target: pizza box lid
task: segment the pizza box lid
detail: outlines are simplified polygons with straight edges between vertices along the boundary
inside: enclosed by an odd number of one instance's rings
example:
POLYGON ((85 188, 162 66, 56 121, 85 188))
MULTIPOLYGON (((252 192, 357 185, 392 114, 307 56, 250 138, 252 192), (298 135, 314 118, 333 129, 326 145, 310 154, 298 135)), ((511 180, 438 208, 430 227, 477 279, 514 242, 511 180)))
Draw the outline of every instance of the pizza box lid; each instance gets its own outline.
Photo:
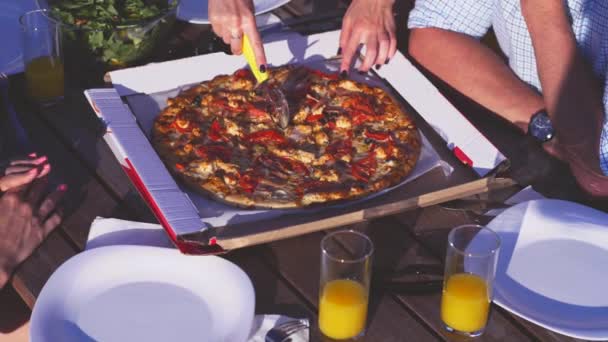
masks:
MULTIPOLYGON (((436 193, 428 193, 429 189, 418 191, 408 191, 409 198, 386 196, 372 204, 374 208, 364 205, 338 209, 312 215, 290 215, 280 220, 264 220, 264 228, 250 234, 235 234, 239 229, 230 225, 231 229, 211 228, 200 220, 198 211, 189 198, 178 186, 154 150, 128 106, 122 101, 121 97, 137 94, 151 94, 210 79, 219 74, 229 74, 245 65, 241 56, 227 56, 222 52, 176 60, 115 71, 110 73, 114 89, 89 89, 85 94, 96 114, 105 122, 107 129, 104 138, 130 178, 176 245, 185 253, 213 253, 302 234, 312 231, 330 228, 358 222, 375 217, 486 191, 491 188, 511 185, 510 181, 490 179, 482 179, 459 188, 436 189, 436 193)), ((388 65, 375 72, 383 79, 418 112, 445 141, 448 147, 460 161, 470 166, 482 177, 499 164, 505 158, 432 84, 405 56, 398 52, 388 65)), ((266 57, 276 65, 330 59, 334 56, 339 36, 339 30, 307 36, 302 36, 294 32, 271 38, 265 43, 266 57)))

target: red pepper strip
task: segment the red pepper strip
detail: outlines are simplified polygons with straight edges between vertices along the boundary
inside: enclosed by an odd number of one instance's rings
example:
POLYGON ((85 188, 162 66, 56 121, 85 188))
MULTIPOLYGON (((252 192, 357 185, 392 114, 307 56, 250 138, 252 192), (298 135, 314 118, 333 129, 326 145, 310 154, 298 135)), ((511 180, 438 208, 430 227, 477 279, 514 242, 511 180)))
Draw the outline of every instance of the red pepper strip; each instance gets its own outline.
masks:
POLYGON ((208 136, 210 140, 214 141, 218 141, 225 140, 225 139, 224 135, 225 131, 221 126, 217 119, 211 125, 208 132, 208 136))
POLYGON ((230 106, 227 99, 215 99, 217 100, 213 100, 210 104, 210 106, 218 109, 232 111, 236 111, 239 109, 230 106))
POLYGON ((376 170, 377 164, 374 152, 370 152, 367 157, 364 158, 352 163, 351 168, 351 175, 356 179, 364 182, 368 182, 375 170, 376 170))
POLYGON ((375 119, 371 116, 363 112, 357 111, 356 110, 353 114, 352 120, 355 125, 359 125, 363 123, 363 122, 372 121, 375 119))
POLYGON ((369 114, 374 113, 373 107, 369 98, 364 96, 355 96, 345 101, 344 106, 344 107, 354 109, 354 110, 366 112, 366 114, 369 114))
POLYGON ((368 130, 366 130, 364 134, 365 134, 366 137, 379 141, 385 141, 389 139, 390 138, 390 134, 385 132, 375 132, 368 130))
POLYGON ((325 73, 321 71, 314 69, 308 68, 309 72, 315 75, 325 78, 332 79, 330 80, 335 80, 339 79, 339 74, 337 73, 325 73))
POLYGON ((321 114, 317 114, 315 115, 311 115, 307 116, 305 121, 309 123, 313 123, 318 121, 322 119, 325 116, 321 114))
POLYGON ((241 69, 235 72, 235 76, 236 78, 251 79, 253 78, 253 76, 252 72, 248 69, 241 69))
POLYGON ((255 105, 251 105, 249 106, 248 107, 247 112, 251 117, 258 118, 262 118, 269 117, 269 114, 265 111, 254 106, 255 105))
POLYGON ((327 125, 330 129, 334 130, 337 126, 335 121, 329 121, 327 124, 327 125))
POLYGON ((252 133, 248 135, 245 139, 246 140, 253 143, 268 143, 283 144, 287 143, 286 138, 275 130, 270 129, 268 130, 263 130, 252 133))
POLYGON ((253 177, 249 174, 243 174, 239 179, 239 185, 241 189, 248 193, 253 193, 259 182, 258 179, 253 177))
POLYGON ((175 165, 176 169, 181 171, 185 169, 185 166, 183 164, 177 163, 175 165))

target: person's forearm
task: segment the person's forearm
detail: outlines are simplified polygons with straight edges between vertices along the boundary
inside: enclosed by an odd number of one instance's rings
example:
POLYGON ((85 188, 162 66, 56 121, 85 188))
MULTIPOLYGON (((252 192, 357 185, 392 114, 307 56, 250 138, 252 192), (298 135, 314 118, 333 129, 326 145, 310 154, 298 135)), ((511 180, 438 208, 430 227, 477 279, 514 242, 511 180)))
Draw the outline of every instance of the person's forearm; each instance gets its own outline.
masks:
POLYGON ((418 62, 456 89, 473 100, 510 121, 525 130, 532 114, 543 108, 544 104, 541 96, 517 77, 503 60, 494 52, 473 38, 463 34, 435 28, 414 29, 411 33, 409 44, 409 52, 418 62))
POLYGON ((592 139, 594 144, 599 137, 599 132, 604 115, 600 89, 591 69, 578 49, 576 40, 568 19, 564 2, 560 0, 522 0, 522 12, 530 33, 536 58, 540 81, 543 89, 543 95, 546 107, 554 123, 560 142, 567 144, 578 144, 586 140, 592 139))

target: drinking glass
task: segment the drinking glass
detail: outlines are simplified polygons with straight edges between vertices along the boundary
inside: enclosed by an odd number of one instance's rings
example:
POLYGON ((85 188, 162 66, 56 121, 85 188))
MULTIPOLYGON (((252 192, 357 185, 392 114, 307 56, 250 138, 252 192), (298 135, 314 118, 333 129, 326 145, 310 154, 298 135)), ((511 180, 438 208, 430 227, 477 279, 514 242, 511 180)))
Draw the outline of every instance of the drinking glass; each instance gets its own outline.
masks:
POLYGON ((364 234, 351 230, 334 232, 328 235, 321 242, 320 300, 319 305, 319 328, 324 335, 335 340, 358 338, 364 335, 366 322, 372 263, 373 245, 370 239, 364 234))
POLYGON ((441 305, 441 317, 446 329, 451 332, 470 337, 482 335, 486 326, 493 294, 493 284, 500 245, 500 239, 498 235, 488 228, 477 225, 464 225, 455 228, 449 233, 441 305))
POLYGON ((26 83, 28 95, 34 100, 38 102, 50 102, 62 98, 64 94, 64 73, 61 34, 61 24, 49 17, 49 10, 40 9, 28 12, 19 17, 23 35, 23 57, 25 68, 26 83))

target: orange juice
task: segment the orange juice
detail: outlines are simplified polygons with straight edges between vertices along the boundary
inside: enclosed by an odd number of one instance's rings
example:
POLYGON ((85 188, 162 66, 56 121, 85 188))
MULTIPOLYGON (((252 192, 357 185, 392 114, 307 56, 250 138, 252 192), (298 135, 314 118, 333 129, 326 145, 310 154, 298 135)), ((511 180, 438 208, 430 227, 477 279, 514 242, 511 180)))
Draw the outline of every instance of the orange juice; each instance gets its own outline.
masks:
POLYGON ((445 324, 454 329, 462 332, 473 333, 481 330, 486 326, 490 303, 490 297, 485 280, 477 275, 461 273, 450 276, 444 288, 442 297, 441 310, 441 318, 445 324))
POLYGON ((319 311, 319 327, 322 333, 328 337, 335 339, 346 339, 354 337, 360 334, 364 329, 366 321, 368 300, 367 294, 364 287, 359 283, 355 281, 345 279, 329 281, 324 287, 320 300, 319 311))
POLYGON ((56 57, 44 56, 42 57, 38 57, 27 63, 25 71, 28 93, 31 98, 41 101, 49 100, 60 97, 64 95, 64 69, 61 60, 56 57))

